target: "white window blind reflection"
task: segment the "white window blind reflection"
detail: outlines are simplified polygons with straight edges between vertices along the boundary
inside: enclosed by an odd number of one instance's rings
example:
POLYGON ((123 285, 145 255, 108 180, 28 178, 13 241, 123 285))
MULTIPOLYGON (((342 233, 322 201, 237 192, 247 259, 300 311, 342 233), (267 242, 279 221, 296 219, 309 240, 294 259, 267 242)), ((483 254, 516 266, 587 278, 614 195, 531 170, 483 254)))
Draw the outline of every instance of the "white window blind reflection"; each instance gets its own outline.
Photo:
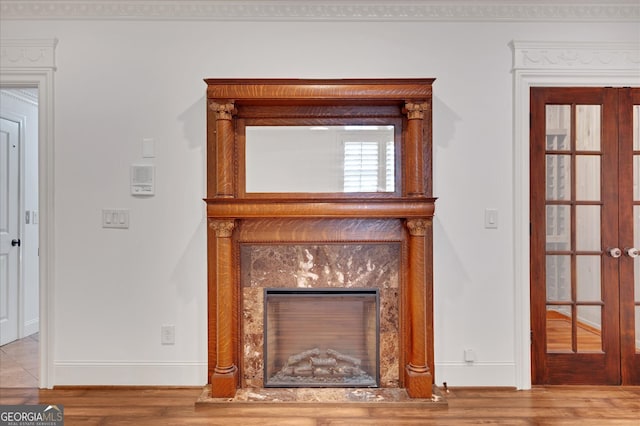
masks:
POLYGON ((376 142, 352 142, 348 141, 344 143, 344 192, 376 192, 378 188, 379 160, 379 144, 376 142))

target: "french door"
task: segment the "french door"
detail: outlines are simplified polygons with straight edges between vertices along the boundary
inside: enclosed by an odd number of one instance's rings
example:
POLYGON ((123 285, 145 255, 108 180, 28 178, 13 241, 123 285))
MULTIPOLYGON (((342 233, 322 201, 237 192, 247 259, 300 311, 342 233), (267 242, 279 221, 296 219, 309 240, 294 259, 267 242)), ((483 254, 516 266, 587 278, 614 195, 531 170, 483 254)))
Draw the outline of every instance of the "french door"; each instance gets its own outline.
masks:
POLYGON ((531 204, 531 275, 532 383, 537 384, 640 384, 640 235, 640 88, 531 88, 531 204))

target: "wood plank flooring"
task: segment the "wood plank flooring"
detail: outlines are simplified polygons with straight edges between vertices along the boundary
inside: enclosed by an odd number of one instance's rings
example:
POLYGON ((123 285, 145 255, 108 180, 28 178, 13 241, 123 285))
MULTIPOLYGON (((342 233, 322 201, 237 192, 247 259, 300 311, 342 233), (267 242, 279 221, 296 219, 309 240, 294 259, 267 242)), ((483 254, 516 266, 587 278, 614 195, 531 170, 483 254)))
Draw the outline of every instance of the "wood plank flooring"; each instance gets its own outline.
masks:
POLYGON ((31 404, 62 404, 65 409, 65 425, 191 425, 332 426, 457 425, 493 424, 498 425, 606 425, 640 425, 640 387, 538 387, 524 392, 506 388, 451 388, 445 395, 448 401, 447 408, 400 407, 388 404, 365 406, 349 404, 321 404, 307 403, 291 405, 257 403, 209 407, 195 406, 202 392, 202 387, 184 388, 66 388, 50 390, 37 390, 37 335, 0 348, 0 405, 31 404))
POLYGON ((60 404, 64 406, 66 426, 75 425, 243 425, 316 426, 471 425, 484 424, 507 425, 631 425, 638 426, 640 417, 640 387, 583 387, 546 387, 525 391, 518 391, 506 388, 452 388, 447 395, 448 407, 431 409, 419 408, 401 408, 386 404, 365 407, 351 404, 325 404, 307 403, 294 405, 268 404, 233 405, 210 407, 196 407, 195 402, 203 389, 195 388, 74 388, 48 390, 7 388, 0 389, 0 405, 25 404, 60 404))

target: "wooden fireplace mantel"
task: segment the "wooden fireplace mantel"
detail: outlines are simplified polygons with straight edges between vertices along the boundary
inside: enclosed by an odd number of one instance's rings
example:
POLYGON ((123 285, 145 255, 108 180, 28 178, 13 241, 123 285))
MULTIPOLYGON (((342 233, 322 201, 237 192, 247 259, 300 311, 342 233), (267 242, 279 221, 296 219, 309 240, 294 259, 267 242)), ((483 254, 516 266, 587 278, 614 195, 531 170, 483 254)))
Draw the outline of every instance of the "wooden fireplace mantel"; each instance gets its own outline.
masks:
POLYGON ((402 369, 398 373, 398 382, 413 398, 431 398, 433 382, 432 222, 435 206, 432 190, 431 161, 432 156, 431 87, 434 79, 357 79, 335 80, 249 79, 207 79, 207 196, 205 200, 208 220, 208 294, 209 376, 212 397, 233 397, 238 387, 244 386, 241 377, 242 338, 239 245, 244 241, 259 240, 263 243, 289 243, 293 241, 335 242, 337 235, 350 234, 341 241, 393 241, 402 243, 405 269, 400 275, 399 342, 402 369), (286 125, 382 124, 390 122, 402 130, 397 132, 395 192, 382 193, 251 193, 246 191, 244 122, 266 125, 286 125), (258 227, 260 237, 250 236, 258 227), (350 232, 333 232, 345 228, 350 232), (398 222, 403 226, 396 232, 398 222))

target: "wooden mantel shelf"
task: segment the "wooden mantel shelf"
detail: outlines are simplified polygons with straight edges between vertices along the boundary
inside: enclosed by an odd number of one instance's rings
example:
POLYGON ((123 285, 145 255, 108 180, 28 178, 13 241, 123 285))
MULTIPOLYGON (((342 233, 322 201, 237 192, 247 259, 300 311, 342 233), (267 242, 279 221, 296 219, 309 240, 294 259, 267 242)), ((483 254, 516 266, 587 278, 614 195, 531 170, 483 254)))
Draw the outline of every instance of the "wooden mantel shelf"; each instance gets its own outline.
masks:
POLYGON ((230 99, 239 104, 249 103, 254 104, 268 103, 276 104, 281 102, 303 104, 307 102, 328 102, 332 105, 362 103, 366 104, 430 99, 432 95, 432 84, 435 79, 387 79, 383 80, 365 79, 341 79, 335 80, 313 79, 204 79, 208 86, 207 95, 209 99, 230 99))
POLYGON ((356 198, 322 199, 285 199, 245 198, 241 199, 225 198, 219 198, 205 199, 207 206, 207 217, 212 218, 268 218, 273 217, 290 218, 425 218, 434 216, 435 198, 424 198, 400 198, 378 199, 356 198))

